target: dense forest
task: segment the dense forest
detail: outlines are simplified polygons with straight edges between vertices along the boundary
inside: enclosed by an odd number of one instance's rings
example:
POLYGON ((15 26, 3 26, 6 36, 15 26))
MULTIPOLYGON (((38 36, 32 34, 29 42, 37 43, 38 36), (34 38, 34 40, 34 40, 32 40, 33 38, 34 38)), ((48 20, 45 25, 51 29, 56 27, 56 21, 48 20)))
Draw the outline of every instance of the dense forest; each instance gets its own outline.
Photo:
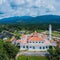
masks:
MULTIPOLYGON (((21 30, 28 30, 32 31, 39 30, 48 30, 48 28, 49 24, 47 23, 48 24, 42 23, 36 23, 34 24, 30 23, 32 24, 26 23, 27 24, 23 23, 18 23, 20 24, 11 24, 7 25, 9 24, 1 25, 0 26, 0 32, 4 30, 10 31, 13 32, 16 30, 18 31, 21 30)), ((60 24, 54 23, 50 24, 52 25, 52 29, 55 30, 60 31, 60 24)))
POLYGON ((14 24, 12 23, 18 23, 16 24, 21 23, 60 23, 60 16, 54 15, 45 15, 41 16, 37 16, 35 17, 27 16, 17 16, 11 17, 0 19, 0 24, 12 24, 10 23, 14 24))

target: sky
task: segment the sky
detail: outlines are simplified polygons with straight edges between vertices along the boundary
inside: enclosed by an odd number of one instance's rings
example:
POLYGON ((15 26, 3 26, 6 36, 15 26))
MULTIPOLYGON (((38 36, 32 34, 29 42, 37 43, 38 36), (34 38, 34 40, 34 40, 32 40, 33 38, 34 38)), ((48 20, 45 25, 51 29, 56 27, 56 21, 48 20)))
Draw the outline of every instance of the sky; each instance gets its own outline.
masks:
POLYGON ((60 0, 0 0, 0 19, 3 18, 5 18, 15 16, 31 16, 36 17, 34 16, 48 15, 60 15, 60 0))

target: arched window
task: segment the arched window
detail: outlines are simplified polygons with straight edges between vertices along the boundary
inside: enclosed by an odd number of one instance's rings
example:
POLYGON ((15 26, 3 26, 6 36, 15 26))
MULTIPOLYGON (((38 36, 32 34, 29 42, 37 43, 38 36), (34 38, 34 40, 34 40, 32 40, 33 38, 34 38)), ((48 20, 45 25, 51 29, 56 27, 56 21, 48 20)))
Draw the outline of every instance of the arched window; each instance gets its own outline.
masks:
POLYGON ((46 46, 47 50, 49 47, 50 46, 46 46))
POLYGON ((33 43, 34 43, 34 42, 33 41, 33 43))
POLYGON ((30 42, 31 44, 31 41, 30 42))
POLYGON ((37 41, 36 43, 38 43, 37 41))
POLYGON ((22 47, 25 48, 25 46, 22 47))
POLYGON ((41 49, 41 47, 38 48, 41 49))
POLYGON ((48 48, 48 46, 45 47, 48 48))
POLYGON ((34 49, 35 49, 34 45, 33 48, 34 49))
POLYGON ((42 48, 45 49, 45 47, 42 48))
POLYGON ((31 49, 31 46, 30 47, 31 49))
POLYGON ((28 46, 25 47, 28 48, 28 46))

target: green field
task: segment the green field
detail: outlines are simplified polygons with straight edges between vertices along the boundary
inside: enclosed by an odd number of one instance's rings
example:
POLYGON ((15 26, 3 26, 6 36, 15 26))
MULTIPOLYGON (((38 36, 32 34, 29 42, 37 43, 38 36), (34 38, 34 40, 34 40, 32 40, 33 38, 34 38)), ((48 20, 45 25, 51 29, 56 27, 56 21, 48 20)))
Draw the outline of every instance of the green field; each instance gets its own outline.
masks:
POLYGON ((58 37, 60 37, 60 32, 56 31, 53 31, 52 35, 58 37))
POLYGON ((44 56, 19 56, 17 60, 48 60, 48 58, 44 56))

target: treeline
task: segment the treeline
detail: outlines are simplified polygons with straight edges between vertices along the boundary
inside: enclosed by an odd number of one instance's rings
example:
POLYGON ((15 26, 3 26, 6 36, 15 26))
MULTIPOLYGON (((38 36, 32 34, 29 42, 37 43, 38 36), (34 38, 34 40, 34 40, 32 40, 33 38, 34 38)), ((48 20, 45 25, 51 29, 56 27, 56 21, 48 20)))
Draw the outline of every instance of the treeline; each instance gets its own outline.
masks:
MULTIPOLYGON (((0 25, 0 32, 4 30, 10 31, 13 32, 16 30, 18 31, 21 30, 28 30, 32 31, 39 30, 48 30, 49 24, 48 23, 44 24, 46 23, 41 23, 31 24, 25 23, 27 24, 23 23, 18 23, 20 24, 10 24, 0 25)), ((60 31, 60 24, 54 23, 51 24, 53 28, 53 30, 57 30, 60 31)))

